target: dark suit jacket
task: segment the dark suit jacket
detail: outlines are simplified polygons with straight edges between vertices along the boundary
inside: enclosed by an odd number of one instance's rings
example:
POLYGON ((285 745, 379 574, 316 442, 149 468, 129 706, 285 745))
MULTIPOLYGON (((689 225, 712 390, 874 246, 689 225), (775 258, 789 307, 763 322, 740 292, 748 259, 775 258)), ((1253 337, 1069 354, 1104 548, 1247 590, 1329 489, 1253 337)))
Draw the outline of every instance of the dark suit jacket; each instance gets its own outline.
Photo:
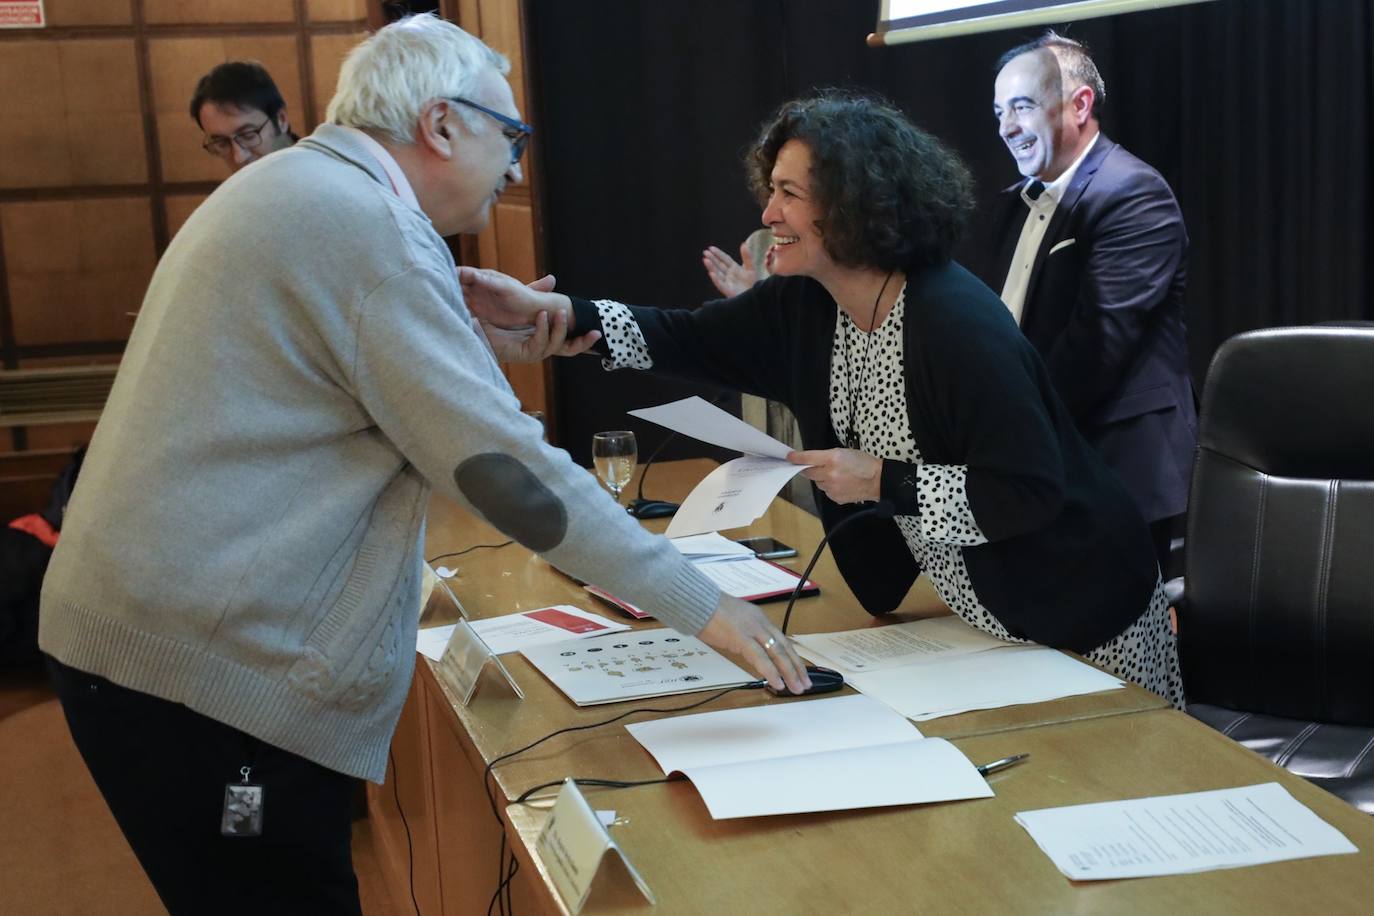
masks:
MULTIPOLYGON (((1180 210, 1169 186, 1158 172, 1102 135, 1078 169, 1055 212, 1035 259, 1022 315, 1022 329, 1047 364, 1053 382, 1083 436, 1095 446, 1130 491, 1148 522, 1175 515, 1184 511, 1196 432, 1196 414, 1191 384, 1182 298, 1186 279, 1187 237, 1180 210)), ((1018 183, 999 194, 981 274, 994 291, 1002 289, 1027 212, 1018 183)))

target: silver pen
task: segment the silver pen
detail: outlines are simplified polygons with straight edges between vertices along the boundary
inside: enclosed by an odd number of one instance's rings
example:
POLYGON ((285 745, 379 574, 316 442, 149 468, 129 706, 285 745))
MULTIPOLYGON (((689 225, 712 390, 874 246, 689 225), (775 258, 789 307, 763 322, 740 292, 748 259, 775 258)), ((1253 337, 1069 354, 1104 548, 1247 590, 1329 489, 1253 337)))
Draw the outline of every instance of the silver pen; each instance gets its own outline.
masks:
POLYGON ((1029 753, 1023 753, 1003 758, 983 765, 976 766, 980 775, 986 776, 992 773, 1009 767, 1029 757, 1029 753))

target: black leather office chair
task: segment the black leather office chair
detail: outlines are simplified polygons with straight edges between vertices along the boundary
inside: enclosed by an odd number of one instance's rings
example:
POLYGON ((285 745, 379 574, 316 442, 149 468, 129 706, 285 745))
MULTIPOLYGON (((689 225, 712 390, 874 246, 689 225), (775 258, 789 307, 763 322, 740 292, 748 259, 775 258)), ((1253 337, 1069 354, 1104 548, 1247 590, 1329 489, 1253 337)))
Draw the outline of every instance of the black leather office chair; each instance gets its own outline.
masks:
POLYGON ((1241 334, 1224 343, 1214 358, 1203 395, 1198 450, 1192 479, 1187 537, 1187 570, 1180 616, 1180 651, 1190 714, 1279 764, 1374 815, 1374 327, 1324 326, 1272 329, 1241 334))

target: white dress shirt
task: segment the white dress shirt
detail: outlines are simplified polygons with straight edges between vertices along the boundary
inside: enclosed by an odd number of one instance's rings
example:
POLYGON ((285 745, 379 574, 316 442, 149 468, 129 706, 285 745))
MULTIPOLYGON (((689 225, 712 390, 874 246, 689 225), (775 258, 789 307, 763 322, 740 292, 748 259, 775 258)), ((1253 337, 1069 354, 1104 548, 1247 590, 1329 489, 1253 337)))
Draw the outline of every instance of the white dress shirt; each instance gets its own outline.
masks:
POLYGON ((1093 148, 1100 137, 1100 132, 1090 142, 1068 169, 1053 182, 1046 184, 1038 198, 1032 200, 1026 190, 1039 179, 1029 178, 1019 192, 1029 211, 1022 228, 1001 294, 1002 299, 1020 326, 1022 314, 1034 262, 1054 212, 1082 161, 1093 148))

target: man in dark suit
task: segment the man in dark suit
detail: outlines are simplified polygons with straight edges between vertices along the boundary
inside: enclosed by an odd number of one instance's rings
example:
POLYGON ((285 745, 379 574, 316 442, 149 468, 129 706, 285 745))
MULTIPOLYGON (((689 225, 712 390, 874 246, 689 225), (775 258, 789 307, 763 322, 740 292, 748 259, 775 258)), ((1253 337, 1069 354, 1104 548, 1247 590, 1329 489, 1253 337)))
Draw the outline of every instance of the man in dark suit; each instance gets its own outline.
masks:
POLYGON ((993 105, 1000 132, 1024 178, 998 196, 983 277, 1001 296, 1047 364, 1058 391, 1082 432, 1127 486, 1151 526, 1161 563, 1167 554, 1171 521, 1185 510, 1196 426, 1182 302, 1185 283, 1187 238, 1178 204, 1161 174, 1100 133, 1097 116, 1106 94, 1097 68, 1083 45, 1052 33, 1011 50, 1000 60, 993 105))

